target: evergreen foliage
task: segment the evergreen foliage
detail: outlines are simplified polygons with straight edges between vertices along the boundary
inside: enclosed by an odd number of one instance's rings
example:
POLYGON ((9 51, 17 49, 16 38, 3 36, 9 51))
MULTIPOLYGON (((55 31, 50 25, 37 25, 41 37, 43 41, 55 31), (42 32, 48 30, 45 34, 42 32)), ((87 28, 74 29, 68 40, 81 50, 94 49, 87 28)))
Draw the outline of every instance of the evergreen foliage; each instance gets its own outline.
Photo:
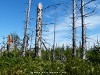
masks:
MULTIPOLYGON (((0 58, 0 75, 99 75, 100 73, 100 47, 96 47, 88 51, 87 52, 87 60, 83 60, 77 57, 76 58, 72 58, 71 55, 71 49, 63 50, 63 58, 66 58, 61 61, 59 57, 60 57, 59 52, 60 52, 60 48, 57 48, 55 52, 55 56, 56 56, 55 60, 52 62, 50 61, 51 59, 50 51, 48 50, 49 51, 42 50, 42 58, 37 58, 39 57, 34 58, 32 57, 33 51, 27 51, 26 57, 22 57, 19 50, 15 50, 11 52, 6 52, 8 51, 3 52, 0 58)), ((78 50, 77 52, 79 52, 78 50)))

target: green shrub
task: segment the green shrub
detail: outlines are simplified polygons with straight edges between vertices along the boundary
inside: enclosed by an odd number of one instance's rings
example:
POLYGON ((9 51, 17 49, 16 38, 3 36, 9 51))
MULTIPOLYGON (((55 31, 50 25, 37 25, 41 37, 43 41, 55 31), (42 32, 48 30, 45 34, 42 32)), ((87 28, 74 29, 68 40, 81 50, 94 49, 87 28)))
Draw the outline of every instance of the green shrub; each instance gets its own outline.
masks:
MULTIPOLYGON (((10 52, 4 52, 2 56, 0 58, 0 75, 99 75, 100 73, 100 64, 96 62, 95 63, 87 60, 83 60, 78 58, 71 58, 71 56, 64 61, 57 60, 57 59, 52 62, 49 60, 45 60, 45 57, 44 59, 36 57, 37 58, 32 58, 32 52, 27 52, 27 56, 25 57, 20 56, 20 51, 14 51, 10 52)), ((93 58, 94 56, 92 56, 92 52, 95 54, 93 51, 89 51, 91 52, 88 51, 87 55, 88 53, 88 58, 92 57, 92 60, 93 60, 97 61, 98 60, 93 58)), ((68 53, 69 52, 68 56, 71 53, 69 49, 68 53)))

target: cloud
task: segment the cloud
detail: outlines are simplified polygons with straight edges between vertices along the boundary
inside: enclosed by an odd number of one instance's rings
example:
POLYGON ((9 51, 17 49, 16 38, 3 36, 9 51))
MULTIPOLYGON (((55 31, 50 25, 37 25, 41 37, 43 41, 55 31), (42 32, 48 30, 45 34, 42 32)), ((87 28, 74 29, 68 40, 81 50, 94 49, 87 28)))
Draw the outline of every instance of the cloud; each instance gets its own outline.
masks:
POLYGON ((94 45, 94 44, 97 45, 97 36, 98 38, 99 43, 100 41, 100 34, 94 34, 89 36, 88 35, 87 44, 88 48, 95 46, 94 45))
MULTIPOLYGON (((71 27, 67 27, 66 22, 65 24, 66 19, 68 23, 70 20, 67 18, 61 17, 60 16, 59 22, 58 20, 55 25, 56 27, 55 31, 56 31, 55 37, 57 38, 55 40, 58 45, 61 46, 64 44, 64 45, 68 44, 69 46, 71 43, 71 38, 70 40, 67 38, 65 37, 72 35, 71 32, 72 34, 71 29, 71 27), (63 19, 61 20, 60 21, 61 18, 63 19)), ((49 26, 48 24, 47 29, 49 32, 43 32, 44 35, 43 38, 48 40, 46 41, 48 42, 52 45, 53 45, 54 35, 54 24, 50 25, 49 26)))
MULTIPOLYGON (((57 18, 56 27, 56 43, 61 46, 62 44, 67 45, 65 44, 71 45, 72 43, 72 27, 67 27, 70 25, 72 26, 72 19, 68 18, 70 17, 61 16, 57 18), (67 38, 68 37, 70 38, 67 38)), ((100 38, 100 34, 95 34, 91 32, 95 32, 94 30, 97 26, 98 28, 100 24, 100 17, 98 15, 100 14, 94 14, 94 15, 87 17, 85 17, 85 23, 87 27, 87 29, 90 29, 91 30, 90 34, 91 33, 89 36, 88 32, 89 34, 89 30, 87 33, 87 36, 92 39, 96 40, 96 36, 99 35, 98 38, 99 36, 99 40, 100 38)), ((54 29, 54 25, 52 24, 53 25, 49 25, 48 24, 47 29, 49 32, 45 33, 47 32, 43 32, 44 36, 42 36, 46 39, 49 39, 46 41, 52 45, 53 43, 53 37, 54 33, 53 35, 54 29)), ((80 28, 81 24, 81 18, 79 18, 76 23, 77 28, 77 32, 76 36, 79 36, 76 38, 77 42, 76 40, 77 46, 79 45, 79 41, 81 41, 81 26, 80 28)), ((94 44, 93 40, 87 39, 88 42, 89 40, 91 45, 89 46, 93 46, 93 42, 94 44)), ((52 11, 47 13, 50 15, 52 15, 52 11)), ((95 4, 93 6, 93 2, 90 7, 93 8, 95 4)), ((99 8, 100 10, 99 6, 100 8, 100 5, 98 5, 98 10, 99 8)), ((51 17, 53 16, 48 16, 51 17)), ((70 13, 69 15, 71 15, 70 13)))
POLYGON ((86 26, 90 29, 92 29, 98 26, 99 24, 100 26, 100 17, 96 15, 86 18, 85 22, 86 20, 86 23, 89 23, 89 27, 88 25, 86 26))
MULTIPOLYGON (((63 21, 68 20, 70 23, 71 19, 65 18, 63 20, 56 24, 56 42, 59 43, 60 45, 64 43, 66 43, 66 44, 71 43, 72 39, 70 38, 70 39, 65 38, 68 36, 72 36, 72 31, 71 30, 73 29, 71 27, 67 27, 66 23, 63 21)), ((90 16, 90 17, 85 18, 85 24, 88 24, 87 27, 88 29, 93 29, 96 28, 100 24, 99 20, 100 21, 100 19, 99 16, 94 15, 94 16, 90 16), (89 23, 89 24, 88 23, 89 23)), ((48 33, 44 33, 48 35, 45 38, 47 38, 48 40, 51 40, 51 41, 49 41, 50 42, 53 41, 53 31, 54 31, 54 25, 51 25, 46 28, 50 31, 48 33)), ((77 28, 78 32, 77 32, 77 36, 79 36, 79 37, 77 37, 78 43, 81 40, 81 27, 77 28)), ((81 26, 81 19, 78 20, 77 24, 76 24, 77 26, 81 26), (78 22, 80 22, 79 24, 78 22)), ((91 33, 91 36, 94 35, 91 33)), ((88 32, 87 32, 88 33, 88 32)), ((53 42, 52 43, 53 43, 53 42)))
MULTIPOLYGON (((85 18, 84 22, 86 26, 88 29, 92 29, 98 26, 99 24, 100 26, 100 17, 97 15, 92 15, 94 16, 85 17, 85 18)), ((81 18, 78 19, 80 20, 78 20, 76 25, 78 26, 76 27, 80 27, 81 25, 81 18)))

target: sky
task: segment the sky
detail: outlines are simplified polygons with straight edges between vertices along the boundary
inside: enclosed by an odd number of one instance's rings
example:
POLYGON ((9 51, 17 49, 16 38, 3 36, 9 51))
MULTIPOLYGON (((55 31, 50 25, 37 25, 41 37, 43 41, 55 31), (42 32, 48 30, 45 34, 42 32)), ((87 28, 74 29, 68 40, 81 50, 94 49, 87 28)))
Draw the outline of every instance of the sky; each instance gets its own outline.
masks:
MULTIPOLYGON (((47 43, 45 43, 47 47, 48 46, 49 47, 53 45, 53 39, 54 25, 56 26, 56 42, 58 46, 66 45, 71 46, 72 44, 72 9, 72 1, 70 0, 32 0, 31 10, 30 15, 30 22, 28 28, 29 26, 28 34, 30 34, 32 29, 34 32, 34 34, 32 44, 33 42, 32 46, 34 47, 35 39, 36 32, 35 34, 36 27, 37 7, 38 3, 40 3, 41 2, 43 6, 43 25, 42 30, 43 30, 42 34, 42 38, 46 40, 47 43), (56 5, 57 6, 52 6, 52 5, 56 5), (51 24, 52 22, 53 24, 51 24)), ((26 17, 26 9, 28 4, 28 0, 0 0, 0 44, 1 42, 0 46, 2 46, 3 38, 8 36, 11 33, 17 33, 21 39, 23 39, 24 29, 26 17)), ((87 46, 93 46, 94 43, 96 43, 97 37, 98 36, 99 41, 100 39, 100 16, 99 18, 100 14, 100 0, 96 0, 96 1, 89 4, 85 6, 85 14, 91 12, 96 6, 96 9, 94 13, 88 17, 85 18, 86 30, 86 36, 88 37, 87 42, 87 46)), ((77 35, 76 41, 78 47, 80 40, 81 42, 81 22, 80 13, 78 8, 80 8, 80 0, 77 0, 77 18, 78 18, 76 22, 76 29, 77 35)), ((89 1, 91 0, 85 0, 85 3, 89 1)), ((7 38, 5 40, 6 43, 7 38)), ((30 44, 30 41, 29 42, 30 44)))

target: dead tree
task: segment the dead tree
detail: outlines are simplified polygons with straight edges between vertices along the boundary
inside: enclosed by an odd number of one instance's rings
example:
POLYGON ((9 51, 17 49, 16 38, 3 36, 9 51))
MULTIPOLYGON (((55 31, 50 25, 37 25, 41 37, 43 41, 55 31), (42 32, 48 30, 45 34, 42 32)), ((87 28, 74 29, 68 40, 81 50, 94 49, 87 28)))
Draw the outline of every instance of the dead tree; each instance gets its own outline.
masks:
POLYGON ((99 43, 98 34, 97 37, 97 45, 99 48, 99 43))
POLYGON ((73 0, 73 25, 72 29, 73 31, 72 36, 73 36, 72 40, 73 46, 72 53, 72 57, 76 57, 76 17, 75 19, 76 15, 76 0, 73 0))
POLYGON ((33 32, 35 31, 31 30, 32 34, 31 32, 30 44, 30 50, 32 50, 32 46, 33 36, 33 32))
POLYGON ((63 58, 63 54, 64 48, 64 44, 63 44, 62 48, 58 48, 60 49, 60 59, 62 62, 63 58))
POLYGON ((23 41, 23 49, 22 56, 25 56, 26 51, 27 47, 27 40, 28 36, 27 38, 28 34, 27 36, 29 22, 30 16, 30 10, 31 4, 31 0, 28 0, 28 7, 26 13, 26 19, 25 28, 23 41))
POLYGON ((85 28, 86 28, 84 22, 84 16, 85 18, 84 11, 84 0, 81 0, 81 16, 82 28, 82 59, 85 59, 86 57, 86 48, 85 50, 86 46, 85 48, 86 44, 86 40, 85 37, 86 39, 86 35, 85 28))
POLYGON ((86 5, 96 0, 91 0, 86 3, 84 3, 84 0, 81 0, 81 16, 82 28, 82 59, 85 59, 86 57, 86 26, 84 21, 85 17, 91 16, 89 15, 91 14, 95 11, 96 7, 90 12, 86 14, 84 14, 84 9, 86 5))
POLYGON ((8 35, 7 48, 8 53, 9 52, 13 50, 14 48, 13 40, 11 35, 8 35))
POLYGON ((51 54, 52 56, 51 61, 54 61, 55 57, 55 53, 54 55, 55 49, 55 27, 56 27, 54 23, 54 36, 53 45, 53 49, 51 49, 51 54))
POLYGON ((37 9, 37 18, 36 29, 36 33, 35 46, 35 56, 37 56, 41 57, 41 45, 42 41, 41 43, 42 39, 42 5, 43 4, 39 3, 37 9))
POLYGON ((56 30, 56 21, 57 17, 56 19, 57 15, 56 11, 57 7, 54 5, 55 10, 54 15, 55 15, 54 17, 55 23, 54 24, 54 28, 53 41, 53 49, 51 50, 51 54, 52 56, 51 61, 54 61, 55 57, 55 42, 56 30))

